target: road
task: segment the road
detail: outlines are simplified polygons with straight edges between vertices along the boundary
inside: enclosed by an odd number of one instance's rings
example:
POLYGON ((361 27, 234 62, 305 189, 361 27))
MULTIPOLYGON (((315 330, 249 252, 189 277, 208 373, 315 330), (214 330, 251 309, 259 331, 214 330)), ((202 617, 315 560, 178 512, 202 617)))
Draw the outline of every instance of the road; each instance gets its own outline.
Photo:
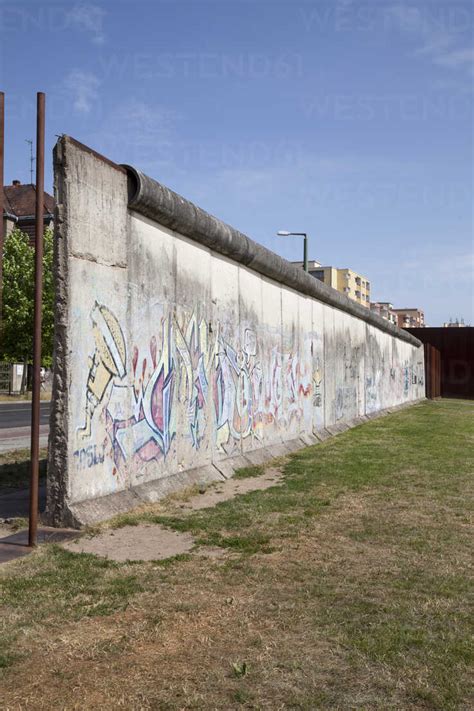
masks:
MULTIPOLYGON (((31 408, 31 402, 20 402, 18 403, 0 403, 0 453, 29 448, 30 444, 31 408)), ((50 402, 41 402, 40 411, 40 447, 46 447, 48 439, 50 402)))
MULTIPOLYGON (((31 424, 31 402, 20 402, 16 403, 0 403, 0 429, 9 429, 21 427, 29 427, 31 424)), ((50 402, 41 402, 40 409, 40 425, 47 425, 49 422, 50 402)))

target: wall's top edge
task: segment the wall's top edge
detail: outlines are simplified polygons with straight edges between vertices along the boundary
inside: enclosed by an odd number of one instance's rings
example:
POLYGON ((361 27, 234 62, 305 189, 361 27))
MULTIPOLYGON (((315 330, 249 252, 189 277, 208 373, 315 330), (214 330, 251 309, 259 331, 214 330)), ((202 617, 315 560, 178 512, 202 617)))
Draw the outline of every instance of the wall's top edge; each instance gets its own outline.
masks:
POLYGON ((354 316, 402 340, 419 347, 422 343, 411 334, 394 326, 389 322, 316 279, 294 265, 225 223, 131 166, 123 165, 128 173, 129 208, 244 265, 278 282, 354 316))
POLYGON ((68 141, 79 149, 92 155, 99 160, 107 164, 111 167, 124 174, 126 171, 125 167, 115 163, 111 160, 94 150, 84 144, 69 136, 63 135, 60 140, 68 141))
POLYGON ((59 141, 69 141, 77 148, 90 154, 120 171, 126 171, 128 179, 129 208, 249 268, 273 280, 349 314, 391 335, 418 347, 422 345, 421 341, 411 334, 394 326, 389 322, 335 290, 329 287, 289 262, 161 184, 132 167, 127 165, 120 166, 79 142, 68 136, 63 136, 59 141))

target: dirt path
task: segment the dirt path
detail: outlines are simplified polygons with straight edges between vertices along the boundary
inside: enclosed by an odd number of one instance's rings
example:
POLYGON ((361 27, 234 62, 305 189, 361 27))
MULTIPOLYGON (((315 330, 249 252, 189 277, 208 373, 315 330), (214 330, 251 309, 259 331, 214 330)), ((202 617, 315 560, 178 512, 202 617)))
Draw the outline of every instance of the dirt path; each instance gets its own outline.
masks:
MULTIPOLYGON (((118 561, 139 561, 162 560, 187 553, 196 548, 196 541, 189 533, 183 533, 169 530, 157 524, 139 524, 112 529, 108 527, 92 535, 85 535, 75 540, 62 544, 65 549, 73 552, 90 553, 118 561)), ((283 476, 280 469, 268 468, 262 475, 240 479, 229 479, 209 487, 201 493, 194 493, 184 498, 175 495, 165 503, 147 508, 173 514, 178 512, 181 517, 197 511, 214 507, 220 503, 234 498, 240 495, 259 490, 264 490, 279 484, 283 476)), ((196 549, 202 555, 218 556, 218 550, 206 546, 196 549)), ((225 555, 225 551, 221 551, 221 555, 225 555)), ((146 507, 138 510, 147 510, 146 507)))

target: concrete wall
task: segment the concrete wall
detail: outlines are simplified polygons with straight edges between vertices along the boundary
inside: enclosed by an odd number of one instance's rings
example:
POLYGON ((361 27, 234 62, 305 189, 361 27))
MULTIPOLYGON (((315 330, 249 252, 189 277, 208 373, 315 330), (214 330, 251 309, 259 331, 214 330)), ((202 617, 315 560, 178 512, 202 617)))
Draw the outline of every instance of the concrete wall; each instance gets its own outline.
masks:
MULTIPOLYGON (((182 209, 190 210, 188 203, 176 195, 161 223, 133 209, 133 174, 127 173, 66 137, 56 147, 56 185, 58 205, 58 228, 55 266, 59 304, 56 317, 56 344, 48 501, 49 515, 55 524, 90 522, 160 496, 178 486, 202 479, 211 480, 230 474, 233 467, 286 451, 296 439, 300 445, 327 428, 424 397, 423 350, 414 338, 398 331, 360 307, 338 294, 332 305, 332 291, 306 274, 301 282, 308 295, 264 275, 265 265, 257 271, 218 251, 233 251, 217 239, 218 230, 231 229, 202 212, 182 222, 182 232, 164 225, 179 222, 182 209), (213 249, 202 243, 212 236, 213 249)), ((268 262, 283 273, 287 263, 268 252, 268 262)), ((249 260, 254 243, 244 238, 249 260)), ((296 267, 294 279, 302 279, 296 267)))

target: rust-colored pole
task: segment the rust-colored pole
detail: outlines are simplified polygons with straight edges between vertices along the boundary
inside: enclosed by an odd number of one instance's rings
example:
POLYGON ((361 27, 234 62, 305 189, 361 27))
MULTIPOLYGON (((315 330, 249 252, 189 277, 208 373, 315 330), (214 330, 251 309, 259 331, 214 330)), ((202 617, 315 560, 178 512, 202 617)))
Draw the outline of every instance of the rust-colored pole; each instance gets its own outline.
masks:
POLYGON ((39 448, 40 408, 41 335, 42 315, 43 248, 44 224, 44 155, 45 133, 45 93, 37 92, 37 126, 36 149, 36 198, 35 221, 35 269, 34 302, 33 364, 33 382, 31 428, 31 468, 30 485, 29 546, 36 546, 38 515, 39 448))
POLYGON ((4 197, 4 140, 5 136, 4 125, 4 93, 0 91, 0 338, 1 338, 3 322, 3 259, 4 237, 4 221, 3 217, 4 197))

